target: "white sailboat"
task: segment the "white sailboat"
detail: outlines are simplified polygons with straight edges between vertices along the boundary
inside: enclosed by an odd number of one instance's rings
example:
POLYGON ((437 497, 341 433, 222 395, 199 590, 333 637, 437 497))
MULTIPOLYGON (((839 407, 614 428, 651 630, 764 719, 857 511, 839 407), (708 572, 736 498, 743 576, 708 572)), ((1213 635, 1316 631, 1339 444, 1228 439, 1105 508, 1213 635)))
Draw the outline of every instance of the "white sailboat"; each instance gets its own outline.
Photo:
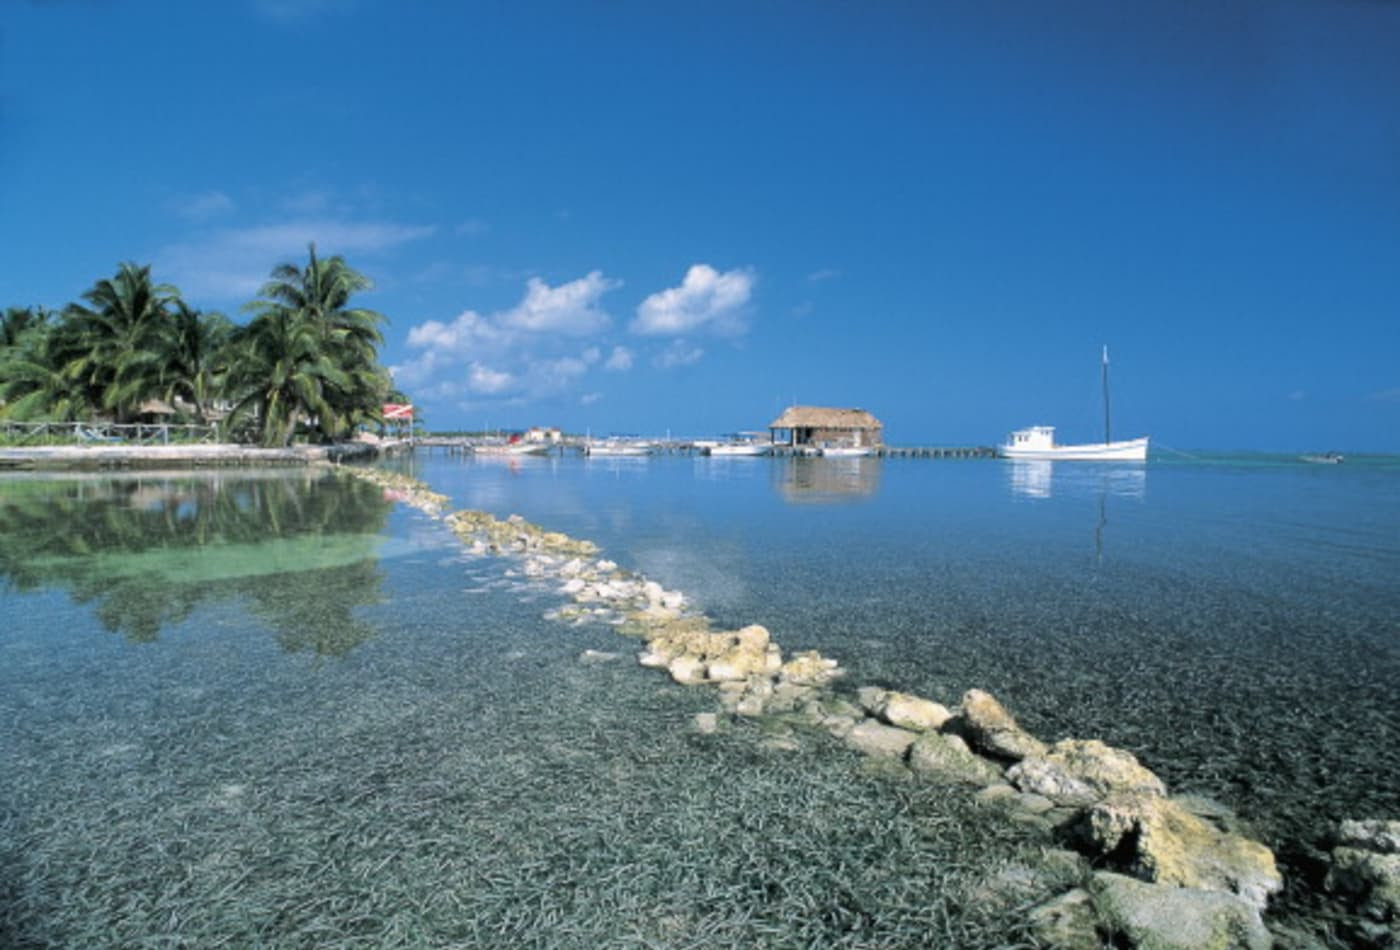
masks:
POLYGON ((1101 443, 1057 445, 1054 441, 1055 426, 1033 426, 1012 432, 1007 443, 999 447, 999 454, 1008 459, 1086 461, 1146 461, 1150 437, 1116 441, 1111 439, 1111 419, 1108 382, 1108 354, 1106 344, 1103 349, 1102 370, 1105 417, 1105 440, 1101 443))

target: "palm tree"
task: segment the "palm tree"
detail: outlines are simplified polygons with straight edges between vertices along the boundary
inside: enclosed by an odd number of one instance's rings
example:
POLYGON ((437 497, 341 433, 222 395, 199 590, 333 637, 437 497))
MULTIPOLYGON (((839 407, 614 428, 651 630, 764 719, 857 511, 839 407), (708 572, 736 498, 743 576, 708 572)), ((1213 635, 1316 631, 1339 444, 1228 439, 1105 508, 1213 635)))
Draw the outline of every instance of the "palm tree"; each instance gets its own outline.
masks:
POLYGON ((262 443, 267 445, 288 444, 300 420, 315 428, 323 439, 345 436, 356 424, 377 419, 389 384, 387 373, 376 361, 383 316, 375 311, 349 306, 351 295, 370 288, 370 281, 347 264, 341 256, 319 259, 313 242, 305 269, 290 263, 277 266, 260 292, 260 299, 249 305, 256 316, 235 335, 229 389, 245 393, 230 413, 230 426, 254 412, 260 421, 262 443))
POLYGON ((123 262, 114 278, 100 280, 82 296, 89 306, 74 303, 65 314, 63 321, 73 327, 84 344, 83 351, 75 356, 73 364, 64 368, 88 388, 90 401, 113 413, 119 423, 133 418, 141 402, 159 392, 163 367, 160 337, 172 307, 178 300, 178 292, 173 286, 153 283, 149 265, 142 267, 123 262))
POLYGON ((49 324, 51 312, 43 306, 33 307, 8 307, 0 316, 0 349, 6 349, 17 345, 22 335, 32 330, 46 328, 49 324))
POLYGON ((75 420, 86 418, 92 409, 87 388, 72 369, 78 356, 85 351, 73 328, 63 323, 50 325, 46 322, 29 327, 15 337, 15 342, 0 351, 0 416, 18 420, 44 419, 75 420))
POLYGON ((166 323, 161 329, 159 340, 161 371, 161 398, 173 404, 177 397, 187 400, 194 408, 197 421, 204 424, 210 401, 216 396, 225 368, 225 353, 233 334, 233 324, 223 314, 215 312, 202 313, 181 300, 176 300, 166 323))

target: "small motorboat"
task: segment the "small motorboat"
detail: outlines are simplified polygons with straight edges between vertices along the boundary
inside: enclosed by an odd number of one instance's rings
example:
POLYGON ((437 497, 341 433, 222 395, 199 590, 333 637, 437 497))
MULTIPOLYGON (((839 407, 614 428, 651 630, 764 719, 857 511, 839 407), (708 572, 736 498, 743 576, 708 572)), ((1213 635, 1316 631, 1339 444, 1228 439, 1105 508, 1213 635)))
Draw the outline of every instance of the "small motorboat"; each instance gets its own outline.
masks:
POLYGON ((481 444, 473 447, 474 454, 482 456, 512 457, 533 456, 542 456, 550 454, 548 444, 540 443, 516 442, 505 444, 481 444))
POLYGON ((645 456, 653 453, 653 447, 650 443, 619 440, 610 440, 606 441, 591 441, 584 444, 584 453, 589 456, 645 456))
POLYGON ((708 447, 708 455, 723 457, 751 457, 767 455, 771 447, 765 443, 742 441, 721 443, 708 447))
POLYGON ((1306 462, 1318 464, 1341 464, 1344 460, 1344 456, 1338 453, 1332 452, 1327 452, 1322 454, 1306 455, 1301 456, 1301 459, 1306 462))

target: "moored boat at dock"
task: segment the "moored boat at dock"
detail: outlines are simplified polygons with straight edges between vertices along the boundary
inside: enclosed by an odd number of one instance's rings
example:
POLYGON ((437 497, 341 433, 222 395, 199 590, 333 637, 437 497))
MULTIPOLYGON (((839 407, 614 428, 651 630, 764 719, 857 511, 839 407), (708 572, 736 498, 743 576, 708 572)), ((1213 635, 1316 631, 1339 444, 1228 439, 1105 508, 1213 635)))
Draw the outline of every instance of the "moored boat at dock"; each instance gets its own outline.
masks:
POLYGON ((1146 461, 1149 437, 1111 442, 1059 445, 1054 442, 1054 426, 1033 426, 1012 432, 1007 443, 999 447, 999 452, 1004 458, 1030 460, 1101 461, 1146 461))
POLYGON ((609 441, 585 442, 583 449, 584 453, 589 456, 643 456, 652 454, 654 448, 650 443, 619 440, 607 440, 609 441))
POLYGON ((473 446, 473 451, 476 455, 513 457, 528 456, 541 456, 549 454, 548 444, 519 442, 506 444, 485 444, 473 446))
POLYGON ((998 452, 1003 458, 1029 460, 1101 461, 1146 461, 1150 437, 1116 441, 1111 439, 1111 414, 1108 379, 1109 354, 1105 344, 1102 354, 1102 379, 1105 429, 1104 442, 1059 445, 1054 442, 1055 426, 1037 425, 1013 431, 1007 442, 999 447, 998 452))

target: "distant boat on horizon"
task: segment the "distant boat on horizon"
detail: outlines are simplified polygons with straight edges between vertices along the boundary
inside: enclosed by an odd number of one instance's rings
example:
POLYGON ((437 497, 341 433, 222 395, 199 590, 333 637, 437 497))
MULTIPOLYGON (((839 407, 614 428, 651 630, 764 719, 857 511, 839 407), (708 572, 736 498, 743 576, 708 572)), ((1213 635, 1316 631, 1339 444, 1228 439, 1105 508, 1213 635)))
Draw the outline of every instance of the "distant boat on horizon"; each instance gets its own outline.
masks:
POLYGON ((1340 464, 1344 461, 1345 457, 1339 453, 1331 452, 1327 452, 1319 455, 1313 454, 1301 456, 1302 461, 1319 464, 1340 464))
POLYGON ((1054 441, 1055 426, 1033 426, 1013 431, 1006 443, 999 447, 999 454, 1007 459, 1086 461, 1146 461, 1150 436, 1114 442, 1111 438, 1111 417, 1108 380, 1108 354, 1106 344, 1103 348, 1102 365, 1103 395, 1105 416, 1105 441, 1097 443, 1057 445, 1054 441))

